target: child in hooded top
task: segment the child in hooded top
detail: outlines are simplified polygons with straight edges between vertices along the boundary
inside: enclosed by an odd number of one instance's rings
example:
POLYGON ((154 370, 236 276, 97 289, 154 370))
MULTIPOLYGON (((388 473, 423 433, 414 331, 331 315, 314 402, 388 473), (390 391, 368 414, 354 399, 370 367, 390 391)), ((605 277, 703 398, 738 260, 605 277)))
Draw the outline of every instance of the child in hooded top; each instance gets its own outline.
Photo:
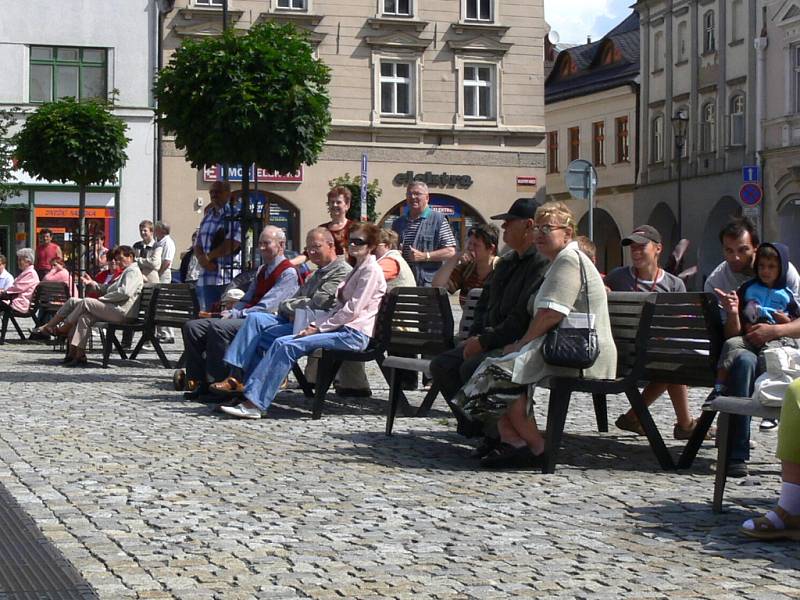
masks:
POLYGON ((723 347, 718 366, 716 391, 721 392, 727 379, 728 372, 737 356, 746 350, 759 355, 765 348, 790 346, 796 348, 796 340, 792 338, 779 338, 760 346, 756 346, 747 339, 746 334, 758 323, 787 323, 800 317, 800 309, 791 290, 787 285, 786 276, 789 262, 788 247, 779 243, 762 243, 756 253, 756 276, 746 282, 735 292, 728 294, 719 289, 715 290, 722 300, 722 305, 728 316, 727 330, 737 330, 741 333, 727 339, 723 347))

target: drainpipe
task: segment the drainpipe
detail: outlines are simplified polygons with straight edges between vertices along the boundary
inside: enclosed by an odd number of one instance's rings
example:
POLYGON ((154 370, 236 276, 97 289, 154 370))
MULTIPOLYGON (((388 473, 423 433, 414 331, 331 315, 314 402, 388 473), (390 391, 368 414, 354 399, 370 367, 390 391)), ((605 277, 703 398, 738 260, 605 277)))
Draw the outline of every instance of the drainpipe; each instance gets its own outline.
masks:
MULTIPOLYGON (((764 146, 763 137, 763 123, 766 101, 766 52, 768 45, 766 14, 766 7, 762 8, 762 27, 759 37, 755 38, 754 43, 756 54, 756 77, 755 146, 756 160, 761 172, 761 185, 763 193, 764 188, 765 174, 764 170, 765 164, 763 153, 764 146)), ((760 208, 760 237, 764 240, 765 220, 766 213, 765 208, 766 198, 762 197, 760 208)))

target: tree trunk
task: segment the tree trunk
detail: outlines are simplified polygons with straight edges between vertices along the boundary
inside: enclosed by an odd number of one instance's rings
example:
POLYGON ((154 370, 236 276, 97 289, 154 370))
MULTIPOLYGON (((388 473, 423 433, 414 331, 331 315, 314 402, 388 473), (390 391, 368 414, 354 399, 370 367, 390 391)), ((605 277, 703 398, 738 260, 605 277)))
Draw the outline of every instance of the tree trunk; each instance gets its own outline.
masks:
POLYGON ((79 293, 81 298, 85 297, 85 287, 82 281, 82 277, 86 271, 86 259, 89 252, 88 241, 86 233, 86 221, 85 217, 86 209, 86 185, 82 183, 79 187, 79 238, 78 242, 75 246, 79 254, 79 276, 78 281, 79 293))
POLYGON ((242 163, 242 188, 241 223, 241 257, 242 271, 254 268, 255 264, 255 247, 258 241, 253 238, 252 243, 248 244, 248 235, 251 225, 251 218, 249 188, 250 179, 249 174, 250 164, 242 163))

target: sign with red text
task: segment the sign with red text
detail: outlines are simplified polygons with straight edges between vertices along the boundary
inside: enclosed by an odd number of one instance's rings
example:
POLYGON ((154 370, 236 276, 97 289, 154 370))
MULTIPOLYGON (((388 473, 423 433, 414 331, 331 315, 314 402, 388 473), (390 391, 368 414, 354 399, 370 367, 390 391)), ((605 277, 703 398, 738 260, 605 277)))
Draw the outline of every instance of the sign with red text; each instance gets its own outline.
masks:
MULTIPOLYGON (((280 182, 302 182, 304 174, 303 166, 296 173, 282 174, 260 168, 255 169, 251 165, 250 172, 250 182, 258 181, 259 183, 280 182)), ((203 180, 206 182, 221 181, 225 179, 223 165, 206 166, 203 170, 203 180)), ((242 181, 243 170, 241 165, 227 165, 228 181, 237 182, 242 181)))

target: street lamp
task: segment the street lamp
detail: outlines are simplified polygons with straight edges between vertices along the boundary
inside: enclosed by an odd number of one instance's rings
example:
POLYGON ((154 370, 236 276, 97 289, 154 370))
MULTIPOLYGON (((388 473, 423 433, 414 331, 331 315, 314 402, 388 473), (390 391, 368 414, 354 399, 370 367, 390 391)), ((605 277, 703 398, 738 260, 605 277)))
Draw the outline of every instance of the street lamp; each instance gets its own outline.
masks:
POLYGON ((683 239, 682 222, 682 163, 683 151, 686 141, 686 132, 689 118, 685 110, 682 109, 677 111, 671 120, 672 122, 675 146, 677 150, 677 156, 678 206, 678 218, 679 240, 683 239))

